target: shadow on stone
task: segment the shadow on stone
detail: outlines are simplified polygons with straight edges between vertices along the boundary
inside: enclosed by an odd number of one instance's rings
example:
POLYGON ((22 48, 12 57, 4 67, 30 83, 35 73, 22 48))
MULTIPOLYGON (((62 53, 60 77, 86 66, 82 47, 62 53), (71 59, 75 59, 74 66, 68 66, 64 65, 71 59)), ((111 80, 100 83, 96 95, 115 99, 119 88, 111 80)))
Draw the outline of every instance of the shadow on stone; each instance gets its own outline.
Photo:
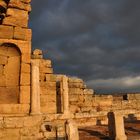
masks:
POLYGON ((102 140, 110 140, 109 137, 97 131, 89 130, 83 129, 79 129, 79 131, 81 131, 86 132, 92 136, 97 136, 102 140))
POLYGON ((140 130, 130 127, 126 127, 125 129, 129 131, 132 131, 140 134, 140 130))

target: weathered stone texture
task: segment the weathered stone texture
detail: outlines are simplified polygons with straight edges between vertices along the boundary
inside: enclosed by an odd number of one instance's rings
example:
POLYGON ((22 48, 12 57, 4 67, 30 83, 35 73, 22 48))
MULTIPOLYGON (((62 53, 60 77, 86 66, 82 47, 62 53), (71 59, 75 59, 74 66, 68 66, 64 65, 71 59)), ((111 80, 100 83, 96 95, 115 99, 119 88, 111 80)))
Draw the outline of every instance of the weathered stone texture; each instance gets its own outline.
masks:
MULTIPOLYGON (((87 88, 83 80, 79 78, 73 77, 68 77, 64 75, 57 75, 53 74, 53 70, 51 60, 43 59, 43 50, 36 49, 31 56, 31 43, 32 33, 30 29, 28 29, 28 14, 31 10, 30 4, 31 0, 10 0, 7 4, 4 0, 0 0, 0 4, 5 10, 0 15, 2 15, 2 19, 0 19, 0 114, 5 115, 12 115, 12 117, 0 117, 0 140, 25 140, 54 139, 65 139, 66 135, 65 125, 66 119, 73 118, 79 126, 85 125, 108 124, 107 113, 111 110, 124 110, 125 117, 130 119, 128 114, 132 113, 133 114, 138 113, 135 115, 136 119, 140 119, 139 113, 134 111, 139 110, 140 106, 140 95, 136 94, 120 95, 96 95, 94 90, 87 88), (33 61, 37 61, 38 63, 37 69, 31 71, 31 63, 33 65, 33 61), (45 113, 47 118, 45 121, 44 117, 45 113), (54 124, 48 124, 51 120, 54 124), (31 115, 39 115, 37 116, 28 116, 31 115), (33 83, 37 83, 34 85, 33 87, 33 83)), ((73 137, 78 140, 77 128, 73 122, 69 121, 68 123, 69 133, 68 131, 69 140, 73 139, 73 137)))
POLYGON ((30 3, 32 1, 30 0, 20 0, 21 2, 26 3, 30 3))
POLYGON ((3 20, 3 25, 17 26, 21 27, 25 27, 25 29, 28 25, 28 11, 21 10, 14 8, 8 8, 6 14, 6 16, 3 20))
POLYGON ((43 53, 38 50, 36 50, 33 55, 35 56, 32 58, 36 58, 40 59, 40 64, 39 68, 40 70, 40 81, 41 93, 40 97, 41 107, 41 112, 44 113, 57 113, 57 102, 56 85, 56 79, 54 74, 53 76, 53 72, 51 66, 52 68, 51 64, 51 61, 49 60, 45 60, 40 58, 43 58, 39 55, 43 55, 41 54, 43 53))
POLYGON ((20 70, 20 57, 18 56, 14 56, 16 57, 10 57, 8 58, 8 62, 6 66, 5 64, 5 72, 4 70, 6 77, 6 85, 9 86, 18 86, 19 84, 19 76, 20 72, 19 74, 20 70))
POLYGON ((23 63, 21 65, 21 72, 24 73, 30 73, 31 72, 30 65, 31 64, 23 63))
MULTIPOLYGON (((38 49, 35 49, 33 52, 32 59, 42 59, 43 61, 45 60, 41 58, 43 58, 43 54, 42 50, 38 49)), ((42 61, 40 60, 41 61, 40 66, 42 63, 42 61)))
POLYGON ((5 9, 7 6, 7 5, 5 1, 3 0, 0 1, 0 6, 4 7, 5 9))
POLYGON ((20 85, 23 86, 29 86, 30 84, 30 73, 22 73, 21 76, 20 85))
POLYGON ((30 103, 30 86, 20 86, 20 103, 24 104, 25 103, 30 103))
POLYGON ((12 39, 14 34, 14 28, 12 26, 8 26, 0 25, 0 38, 5 39, 5 38, 10 39, 12 39))
MULTIPOLYGON (((28 100, 25 100, 23 101, 23 97, 25 98, 25 97, 21 95, 20 97, 20 92, 23 93, 23 90, 25 88, 20 88, 21 85, 26 86, 30 86, 30 59, 31 55, 30 53, 31 49, 31 45, 29 41, 16 40, 10 39, 0 39, 0 45, 1 43, 0 50, 0 73, 1 77, 0 80, 1 94, 0 99, 0 103, 25 103, 25 104, 29 103, 29 98, 28 96, 28 100), (26 76, 27 74, 28 76, 28 77, 26 76), (25 77, 24 75, 25 72, 25 77), (22 97, 22 99, 20 98, 21 97, 22 97)), ((27 94, 30 96, 29 90, 28 92, 26 95, 27 97, 27 94)), ((29 110, 28 111, 29 113, 29 110)))
POLYGON ((31 29, 27 29, 19 27, 15 27, 14 29, 13 38, 16 39, 20 40, 31 41, 32 34, 31 29))
POLYGON ((40 127, 42 123, 42 117, 40 116, 36 116, 30 117, 32 116, 25 117, 21 116, 23 117, 1 117, 0 120, 0 139, 3 140, 24 140, 22 139, 26 140, 30 139, 31 140, 36 140, 41 139, 43 138, 43 134, 42 136, 40 132, 40 127))
POLYGON ((25 53, 21 55, 21 59, 23 63, 28 63, 29 64, 31 60, 30 55, 29 53, 25 53))
POLYGON ((19 93, 19 85, 20 67, 20 54, 17 48, 11 47, 12 48, 5 46, 0 46, 0 69, 1 73, 0 84, 0 103, 18 103, 19 93))
POLYGON ((3 69, 5 64, 6 65, 8 62, 8 57, 3 55, 0 55, 0 61, 1 69, 3 65, 3 69))
POLYGON ((8 7, 10 8, 14 8, 23 10, 27 11, 31 11, 31 7, 30 4, 26 3, 28 2, 25 3, 24 1, 20 0, 10 0, 8 7))
POLYGON ((108 124, 109 128, 109 134, 111 139, 120 140, 127 140, 127 138, 125 134, 124 121, 122 112, 109 112, 108 114, 109 122, 109 126, 108 124))
POLYGON ((11 102, 9 106, 9 104, 1 104, 0 107, 0 113, 3 114, 16 114, 14 115, 19 114, 28 114, 29 112, 30 107, 29 104, 11 104, 11 102))
POLYGON ((8 88, 4 87, 0 87, 0 104, 5 104, 18 103, 19 93, 19 87, 6 87, 8 88))

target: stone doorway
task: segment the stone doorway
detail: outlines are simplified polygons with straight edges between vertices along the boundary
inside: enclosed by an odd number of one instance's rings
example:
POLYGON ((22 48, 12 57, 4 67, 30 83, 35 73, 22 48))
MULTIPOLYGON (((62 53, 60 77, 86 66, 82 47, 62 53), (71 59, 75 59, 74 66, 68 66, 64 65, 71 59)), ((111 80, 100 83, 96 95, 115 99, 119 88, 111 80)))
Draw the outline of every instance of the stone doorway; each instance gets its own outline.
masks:
POLYGON ((0 104, 8 104, 13 103, 17 104, 19 101, 19 94, 20 76, 20 66, 21 56, 20 52, 16 46, 17 45, 11 44, 4 44, 0 46, 0 104))

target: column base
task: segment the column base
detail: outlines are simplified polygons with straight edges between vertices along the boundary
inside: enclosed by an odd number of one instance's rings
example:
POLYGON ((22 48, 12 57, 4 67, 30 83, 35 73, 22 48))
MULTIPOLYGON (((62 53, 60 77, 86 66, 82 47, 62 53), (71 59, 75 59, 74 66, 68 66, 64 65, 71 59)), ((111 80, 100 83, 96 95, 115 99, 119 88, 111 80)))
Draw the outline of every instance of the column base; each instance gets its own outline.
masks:
POLYGON ((38 112, 40 113, 30 113, 31 116, 43 115, 41 114, 43 113, 38 112))
POLYGON ((70 119, 74 118, 74 115, 70 112, 66 112, 61 115, 57 117, 60 119, 70 119))

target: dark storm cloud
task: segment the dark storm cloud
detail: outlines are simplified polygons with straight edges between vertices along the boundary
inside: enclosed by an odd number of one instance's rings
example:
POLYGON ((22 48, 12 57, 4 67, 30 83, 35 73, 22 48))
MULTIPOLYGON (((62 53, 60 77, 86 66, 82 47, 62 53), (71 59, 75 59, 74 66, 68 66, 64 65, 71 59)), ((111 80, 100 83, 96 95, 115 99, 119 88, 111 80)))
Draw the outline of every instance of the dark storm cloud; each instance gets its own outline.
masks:
POLYGON ((82 78, 92 87, 96 89, 102 89, 107 91, 107 87, 111 91, 115 91, 124 90, 131 91, 135 89, 140 91, 140 89, 137 83, 139 82, 140 56, 140 11, 139 4, 140 6, 140 1, 136 0, 119 0, 115 1, 109 0, 87 0, 89 1, 81 0, 43 0, 39 1, 32 1, 32 7, 33 11, 30 17, 31 19, 30 25, 33 30, 33 48, 41 48, 44 52, 49 51, 45 56, 51 58, 53 61, 55 72, 67 74, 73 76, 77 76, 82 78), (132 84, 126 84, 127 82, 132 84), (122 84, 117 84, 120 82, 122 84))

